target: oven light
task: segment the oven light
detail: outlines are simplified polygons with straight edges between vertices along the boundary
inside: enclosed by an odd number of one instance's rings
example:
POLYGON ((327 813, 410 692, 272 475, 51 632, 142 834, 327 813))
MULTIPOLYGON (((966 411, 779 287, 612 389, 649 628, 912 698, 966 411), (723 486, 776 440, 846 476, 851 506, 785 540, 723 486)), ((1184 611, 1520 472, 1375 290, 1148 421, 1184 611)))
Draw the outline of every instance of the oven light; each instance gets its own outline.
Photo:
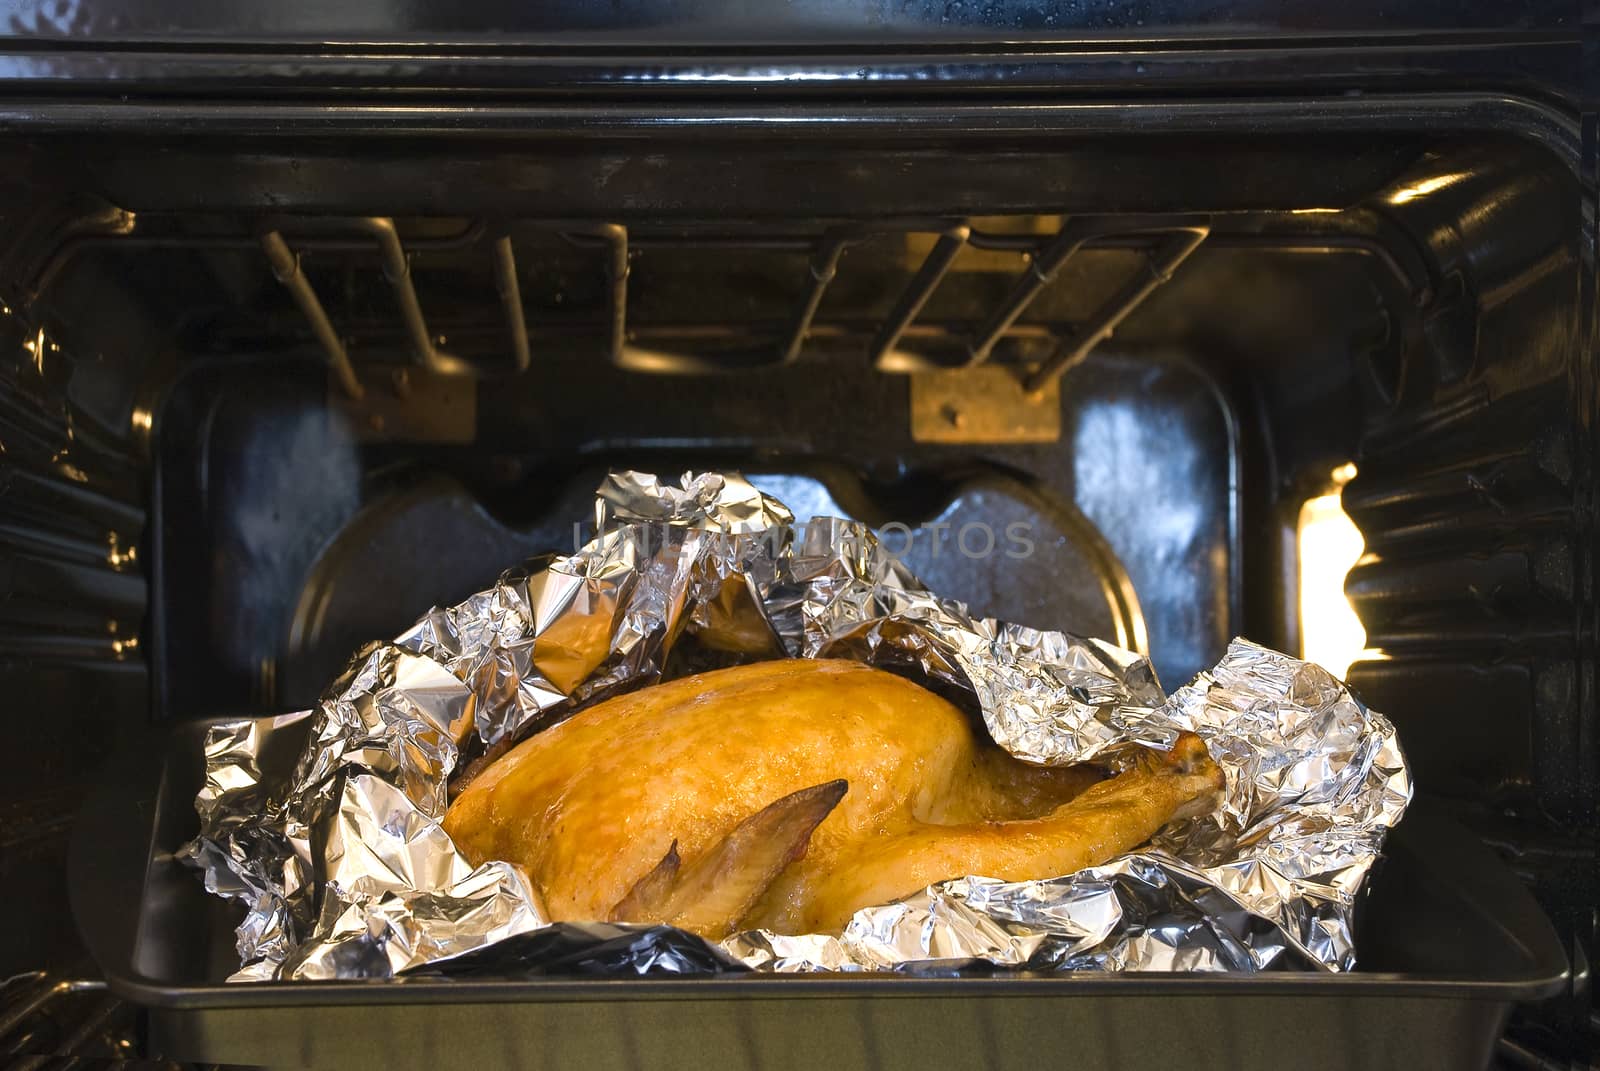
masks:
POLYGON ((1363 554, 1364 542, 1358 529, 1342 508, 1338 489, 1355 476, 1355 467, 1346 463, 1332 473, 1335 491, 1305 501, 1299 513, 1297 536, 1300 636, 1302 657, 1320 665, 1339 677, 1344 677, 1350 665, 1362 656, 1366 643, 1366 632, 1344 593, 1345 576, 1363 554))

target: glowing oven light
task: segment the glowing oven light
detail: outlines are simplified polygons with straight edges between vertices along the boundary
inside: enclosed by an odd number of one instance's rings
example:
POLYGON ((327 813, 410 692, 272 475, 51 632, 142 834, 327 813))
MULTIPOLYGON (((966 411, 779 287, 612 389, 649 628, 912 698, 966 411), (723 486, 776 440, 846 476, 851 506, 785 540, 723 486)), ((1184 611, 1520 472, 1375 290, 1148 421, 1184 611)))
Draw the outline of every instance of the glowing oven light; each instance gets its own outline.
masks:
POLYGON ((1358 529, 1342 508, 1338 489, 1355 476, 1355 466, 1346 463, 1332 473, 1336 491, 1306 500, 1299 513, 1297 535, 1299 614, 1302 657, 1319 664, 1338 677, 1344 677, 1350 665, 1363 655, 1366 645, 1366 632, 1344 592, 1345 577, 1363 554, 1364 542, 1358 529))

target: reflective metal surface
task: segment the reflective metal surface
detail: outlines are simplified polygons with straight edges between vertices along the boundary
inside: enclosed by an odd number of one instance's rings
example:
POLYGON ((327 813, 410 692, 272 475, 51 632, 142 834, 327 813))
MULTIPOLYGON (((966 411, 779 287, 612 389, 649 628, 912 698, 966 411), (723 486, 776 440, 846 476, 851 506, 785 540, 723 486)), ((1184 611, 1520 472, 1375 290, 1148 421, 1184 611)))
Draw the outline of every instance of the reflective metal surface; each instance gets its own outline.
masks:
POLYGON ((1157 669, 1168 686, 1191 677, 1216 659, 1233 623, 1241 620, 1239 434, 1232 408, 1214 380, 1186 361, 1133 361, 1108 358, 1064 379, 1063 388, 1074 401, 1066 416, 1073 468, 1074 500, 1115 549, 1139 595, 1157 669))

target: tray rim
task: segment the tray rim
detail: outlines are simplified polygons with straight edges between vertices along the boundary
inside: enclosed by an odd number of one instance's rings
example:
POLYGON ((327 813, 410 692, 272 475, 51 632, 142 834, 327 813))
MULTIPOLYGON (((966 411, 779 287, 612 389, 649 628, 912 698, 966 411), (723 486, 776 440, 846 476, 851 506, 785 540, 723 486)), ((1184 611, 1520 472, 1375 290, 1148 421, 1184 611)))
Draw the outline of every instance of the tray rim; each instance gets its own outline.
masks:
POLYGON ((809 999, 984 999, 1158 996, 1205 999, 1218 997, 1395 996, 1418 999, 1524 1002, 1549 998, 1564 989, 1570 973, 1564 967, 1559 974, 1531 973, 1528 978, 1487 980, 1476 978, 1387 972, 1332 974, 1289 973, 1243 975, 1148 972, 1103 975, 1018 973, 1010 977, 926 978, 889 973, 758 974, 654 979, 560 978, 529 980, 499 979, 406 979, 233 983, 171 985, 133 972, 107 975, 108 987, 115 993, 145 1007, 169 1009, 290 1008, 314 1006, 557 1003, 627 1000, 698 1002, 809 999))

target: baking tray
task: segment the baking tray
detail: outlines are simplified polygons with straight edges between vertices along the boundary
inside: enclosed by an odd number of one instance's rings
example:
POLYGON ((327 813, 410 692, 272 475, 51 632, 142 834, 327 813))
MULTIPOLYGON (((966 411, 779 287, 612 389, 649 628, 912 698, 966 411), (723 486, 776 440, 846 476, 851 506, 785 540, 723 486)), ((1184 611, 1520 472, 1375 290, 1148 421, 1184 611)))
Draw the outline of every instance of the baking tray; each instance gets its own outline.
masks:
POLYGON ((993 974, 982 977, 847 975, 638 978, 440 979, 227 985, 221 980, 236 967, 232 930, 240 909, 205 893, 196 875, 171 857, 198 827, 192 802, 201 782, 204 722, 181 724, 122 755, 78 820, 69 867, 73 909, 85 940, 115 992, 147 1009, 151 1053, 177 1060, 284 1067, 495 1068, 873 1069, 1103 1067, 1123 1070, 1191 1068, 1484 1068, 1514 1003, 1549 997, 1563 988, 1568 966, 1558 938, 1533 899, 1490 851, 1424 801, 1416 803, 1392 836, 1357 924, 1364 969, 1350 974, 1179 975, 993 974))

